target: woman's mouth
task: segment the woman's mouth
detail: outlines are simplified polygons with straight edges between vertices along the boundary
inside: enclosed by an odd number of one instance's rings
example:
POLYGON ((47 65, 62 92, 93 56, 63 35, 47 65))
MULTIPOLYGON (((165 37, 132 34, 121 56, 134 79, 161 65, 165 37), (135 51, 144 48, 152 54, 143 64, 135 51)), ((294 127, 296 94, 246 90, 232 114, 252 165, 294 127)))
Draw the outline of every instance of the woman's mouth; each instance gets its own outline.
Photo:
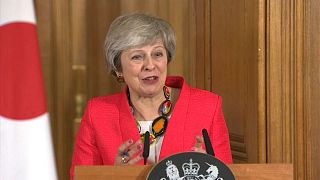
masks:
POLYGON ((159 78, 156 76, 148 76, 150 77, 143 78, 143 80, 148 80, 146 81, 152 80, 150 81, 155 80, 159 78))
POLYGON ((142 79, 145 84, 150 84, 151 85, 157 83, 159 78, 158 76, 149 76, 147 77, 142 79))

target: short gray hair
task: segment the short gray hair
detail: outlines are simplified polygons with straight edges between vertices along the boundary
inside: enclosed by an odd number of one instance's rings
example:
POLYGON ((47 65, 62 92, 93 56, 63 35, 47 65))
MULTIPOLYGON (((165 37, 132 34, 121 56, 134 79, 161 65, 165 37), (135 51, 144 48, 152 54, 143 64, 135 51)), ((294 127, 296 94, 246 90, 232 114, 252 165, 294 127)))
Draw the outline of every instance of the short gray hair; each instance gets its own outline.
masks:
POLYGON ((169 23, 162 19, 161 18, 141 13, 132 13, 126 15, 120 16, 113 21, 110 26, 106 37, 105 44, 105 53, 108 70, 113 76, 117 72, 122 71, 120 58, 122 52, 131 48, 140 47, 154 42, 158 40, 162 40, 167 52, 168 58, 168 62, 170 62, 175 54, 176 44, 175 32, 169 23))

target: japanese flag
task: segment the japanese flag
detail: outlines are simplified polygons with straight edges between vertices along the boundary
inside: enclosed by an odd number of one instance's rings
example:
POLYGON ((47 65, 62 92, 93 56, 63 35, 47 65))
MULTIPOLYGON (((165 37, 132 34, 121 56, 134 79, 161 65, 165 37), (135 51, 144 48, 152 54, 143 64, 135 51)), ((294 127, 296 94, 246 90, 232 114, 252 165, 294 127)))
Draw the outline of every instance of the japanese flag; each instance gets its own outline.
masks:
POLYGON ((34 8, 32 0, 0 0, 0 180, 53 180, 57 179, 52 142, 49 117, 46 107, 44 85, 41 67, 40 54, 38 42, 34 8))

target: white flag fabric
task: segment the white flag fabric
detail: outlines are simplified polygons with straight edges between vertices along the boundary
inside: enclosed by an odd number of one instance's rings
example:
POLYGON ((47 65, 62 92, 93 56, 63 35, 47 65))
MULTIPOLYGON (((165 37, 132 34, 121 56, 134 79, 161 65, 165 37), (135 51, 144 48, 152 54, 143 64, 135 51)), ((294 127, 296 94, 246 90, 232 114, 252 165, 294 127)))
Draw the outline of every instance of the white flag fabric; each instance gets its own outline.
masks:
POLYGON ((40 54, 37 35, 34 7, 32 0, 0 0, 0 180, 56 180, 57 176, 51 136, 50 123, 48 113, 46 107, 43 77, 41 67, 40 54))

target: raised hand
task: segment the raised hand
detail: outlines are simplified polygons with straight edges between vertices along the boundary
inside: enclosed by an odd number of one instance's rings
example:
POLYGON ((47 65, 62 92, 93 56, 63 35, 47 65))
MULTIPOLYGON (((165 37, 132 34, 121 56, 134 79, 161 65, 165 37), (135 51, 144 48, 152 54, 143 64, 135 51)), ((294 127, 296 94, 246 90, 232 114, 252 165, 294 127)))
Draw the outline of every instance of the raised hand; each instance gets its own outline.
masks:
POLYGON ((204 142, 204 140, 202 136, 196 136, 196 141, 194 145, 191 149, 193 151, 202 153, 206 153, 206 152, 202 147, 202 146, 204 142))

